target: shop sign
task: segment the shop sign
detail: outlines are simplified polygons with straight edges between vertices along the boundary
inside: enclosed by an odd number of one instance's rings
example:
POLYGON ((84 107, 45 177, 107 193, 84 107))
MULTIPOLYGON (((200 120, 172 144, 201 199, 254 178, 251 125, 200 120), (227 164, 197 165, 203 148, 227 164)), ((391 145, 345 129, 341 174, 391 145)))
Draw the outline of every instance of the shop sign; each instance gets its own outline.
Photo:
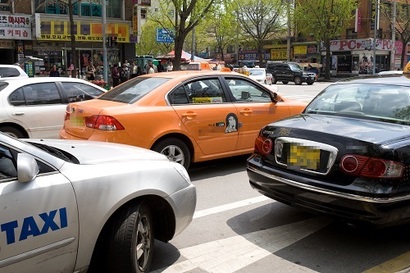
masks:
POLYGON ((27 40, 31 40, 32 38, 30 16, 10 15, 0 15, 0 39, 4 39, 27 40))
POLYGON ((0 40, 0 48, 4 49, 8 48, 9 49, 14 49, 15 47, 15 42, 12 40, 0 40))
MULTIPOLYGON (((330 44, 330 49, 332 52, 339 51, 366 50, 372 50, 374 45, 374 43, 373 38, 369 38, 367 39, 356 39, 336 40, 332 40, 330 44)), ((392 44, 391 40, 381 39, 376 39, 376 41, 375 45, 377 50, 391 50, 392 44)), ((324 50, 324 48, 321 49, 324 50)))
MULTIPOLYGON (((65 21, 49 20, 51 21, 41 20, 41 22, 39 30, 36 34, 37 40, 67 41, 71 40, 70 30, 70 26, 69 22, 65 21)), ((82 33, 75 35, 76 41, 93 42, 103 42, 102 31, 102 24, 100 23, 81 21, 76 21, 76 33, 82 33)), ((116 37, 116 43, 130 43, 130 25, 123 23, 109 23, 106 27, 106 35, 116 37)))
POLYGON ((271 60, 286 60, 287 58, 287 49, 272 49, 271 52, 271 60))
POLYGON ((300 46, 295 46, 293 47, 294 51, 294 55, 306 55, 307 53, 307 46, 305 45, 298 45, 300 46))

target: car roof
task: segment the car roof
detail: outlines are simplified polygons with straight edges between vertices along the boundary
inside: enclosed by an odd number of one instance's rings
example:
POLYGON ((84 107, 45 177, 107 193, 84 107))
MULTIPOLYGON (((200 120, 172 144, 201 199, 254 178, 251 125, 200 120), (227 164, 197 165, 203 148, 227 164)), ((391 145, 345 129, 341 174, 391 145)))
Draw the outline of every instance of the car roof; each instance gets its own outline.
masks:
POLYGON ((0 80, 0 84, 2 82, 6 82, 13 86, 23 86, 29 84, 37 83, 52 82, 76 82, 88 84, 92 84, 94 88, 95 87, 102 90, 106 91, 105 89, 99 86, 82 79, 66 77, 31 77, 22 79, 17 77, 12 77, 14 78, 7 78, 0 80))
POLYGON ((359 84, 387 84, 394 85, 409 86, 410 88, 410 75, 393 74, 389 74, 383 75, 377 74, 375 75, 368 75, 353 77, 337 81, 336 84, 356 83, 359 84))
POLYGON ((183 81, 191 78, 196 76, 200 77, 201 76, 218 76, 222 75, 224 76, 229 75, 247 78, 247 77, 239 73, 235 72, 225 72, 209 70, 180 70, 182 71, 177 71, 163 72, 159 73, 145 74, 138 77, 153 77, 166 78, 177 79, 181 81, 183 81))

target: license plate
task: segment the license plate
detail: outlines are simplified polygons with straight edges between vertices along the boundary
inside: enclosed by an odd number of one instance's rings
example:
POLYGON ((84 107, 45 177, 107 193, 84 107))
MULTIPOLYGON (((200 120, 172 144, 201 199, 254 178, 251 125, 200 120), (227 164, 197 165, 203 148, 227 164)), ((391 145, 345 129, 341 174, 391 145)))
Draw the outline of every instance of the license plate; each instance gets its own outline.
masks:
POLYGON ((298 167, 312 170, 316 170, 319 169, 320 161, 320 149, 317 149, 313 147, 296 145, 297 144, 291 144, 290 146, 290 150, 288 158, 288 165, 292 167, 298 167))

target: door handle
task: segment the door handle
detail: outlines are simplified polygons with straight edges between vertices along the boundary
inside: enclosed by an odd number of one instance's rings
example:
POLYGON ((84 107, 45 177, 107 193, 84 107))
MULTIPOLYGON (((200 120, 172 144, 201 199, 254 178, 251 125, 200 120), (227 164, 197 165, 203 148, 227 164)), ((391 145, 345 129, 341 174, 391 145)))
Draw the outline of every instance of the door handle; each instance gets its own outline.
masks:
POLYGON ((240 114, 247 115, 251 114, 254 112, 250 109, 244 109, 240 111, 240 114))
POLYGON ((24 112, 16 112, 11 115, 15 116, 23 116, 24 114, 24 112))
POLYGON ((193 112, 188 112, 186 113, 185 113, 181 115, 183 118, 192 119, 196 117, 197 115, 197 113, 193 112))

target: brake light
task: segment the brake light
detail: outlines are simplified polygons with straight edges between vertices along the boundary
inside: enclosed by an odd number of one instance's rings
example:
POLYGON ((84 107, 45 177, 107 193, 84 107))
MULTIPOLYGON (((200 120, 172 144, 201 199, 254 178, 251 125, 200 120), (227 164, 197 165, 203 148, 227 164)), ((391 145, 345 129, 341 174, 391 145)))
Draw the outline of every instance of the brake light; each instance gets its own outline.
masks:
POLYGON ((121 124, 121 123, 111 116, 101 115, 93 115, 95 116, 87 117, 85 119, 85 123, 86 127, 100 130, 109 131, 123 130, 125 129, 121 124))
POLYGON ((271 139, 270 138, 266 138, 260 135, 256 138, 255 143, 255 153, 257 153, 263 156, 265 156, 271 153, 273 147, 273 143, 271 139))
POLYGON ((352 175, 364 177, 375 178, 397 178, 401 177, 404 169, 404 165, 402 163, 389 160, 358 155, 349 154, 342 157, 340 164, 340 168, 346 173, 352 175))

